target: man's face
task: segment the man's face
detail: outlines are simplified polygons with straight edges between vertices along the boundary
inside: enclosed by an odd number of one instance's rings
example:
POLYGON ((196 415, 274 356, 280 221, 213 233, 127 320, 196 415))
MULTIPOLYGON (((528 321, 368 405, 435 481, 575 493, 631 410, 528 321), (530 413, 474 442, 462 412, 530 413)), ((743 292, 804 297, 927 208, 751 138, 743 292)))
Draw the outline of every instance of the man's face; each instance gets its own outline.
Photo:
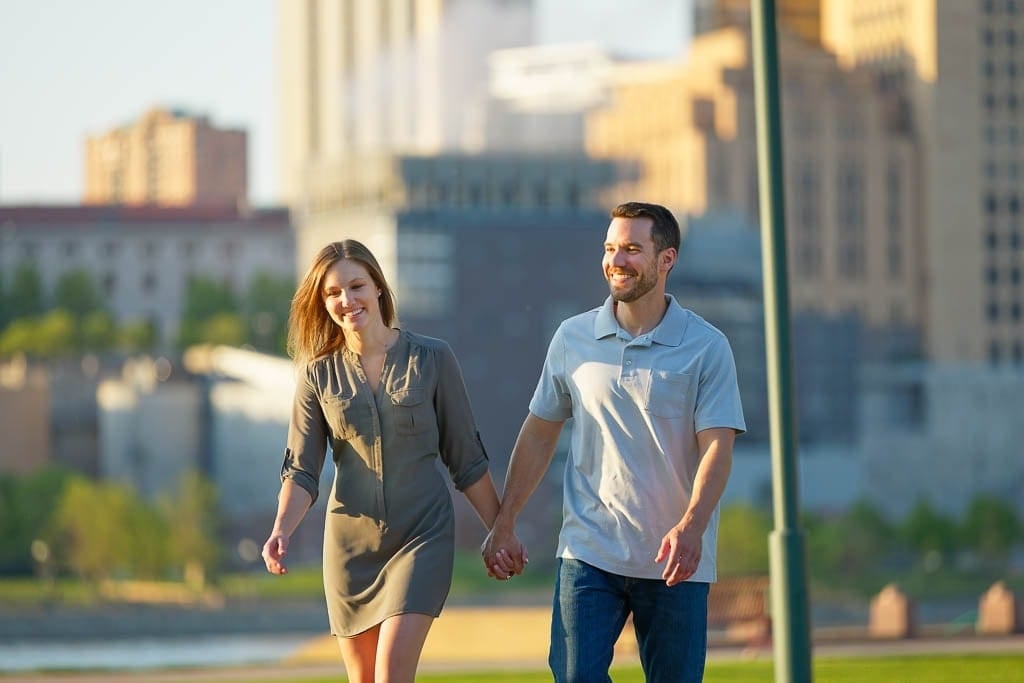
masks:
POLYGON ((604 247, 603 269, 613 300, 626 303, 636 301, 653 290, 658 285, 660 273, 660 263, 666 259, 659 259, 651 235, 653 221, 648 217, 638 218, 613 218, 608 229, 604 247))

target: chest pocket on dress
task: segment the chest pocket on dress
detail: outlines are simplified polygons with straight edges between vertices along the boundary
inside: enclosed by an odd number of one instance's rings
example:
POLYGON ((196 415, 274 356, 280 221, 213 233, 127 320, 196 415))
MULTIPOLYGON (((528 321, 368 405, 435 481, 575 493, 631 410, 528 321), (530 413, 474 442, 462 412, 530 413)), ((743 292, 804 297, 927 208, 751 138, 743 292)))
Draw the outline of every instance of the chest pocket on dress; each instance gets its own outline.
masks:
POLYGON ((687 410, 693 411, 694 401, 690 395, 693 382, 690 374, 659 370, 654 370, 651 375, 646 407, 647 411, 653 415, 668 418, 679 418, 685 416, 687 410))
POLYGON ((432 404, 427 399, 427 392, 421 388, 407 388, 394 391, 389 393, 393 406, 395 433, 403 435, 409 435, 418 434, 428 430, 432 423, 436 421, 432 404))
POLYGON ((361 432, 368 433, 368 423, 371 417, 369 407, 355 397, 337 396, 325 396, 323 400, 324 413, 327 421, 336 438, 344 440, 352 439, 361 432))

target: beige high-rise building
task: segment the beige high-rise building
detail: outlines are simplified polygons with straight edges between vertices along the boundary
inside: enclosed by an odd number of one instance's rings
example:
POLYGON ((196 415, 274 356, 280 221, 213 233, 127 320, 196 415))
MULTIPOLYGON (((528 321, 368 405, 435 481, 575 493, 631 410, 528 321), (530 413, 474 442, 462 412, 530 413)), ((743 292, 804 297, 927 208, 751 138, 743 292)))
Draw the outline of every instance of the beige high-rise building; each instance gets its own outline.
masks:
POLYGON ((938 361, 1024 364, 1024 281, 1024 12, 1024 1, 1008 0, 822 0, 823 42, 844 65, 861 65, 877 73, 888 87, 906 93, 906 106, 922 152, 922 217, 927 228, 925 238, 916 248, 926 255, 928 286, 926 340, 929 357, 938 361))
MULTIPOLYGON (((693 19, 694 33, 698 35, 704 33, 749 22, 752 0, 693 0, 693 19)), ((813 44, 818 44, 821 40, 821 0, 776 0, 775 7, 779 27, 813 44)))
POLYGON ((157 108, 149 111, 136 122, 85 139, 85 189, 83 202, 87 204, 151 204, 171 206, 222 204, 239 204, 247 200, 247 133, 242 130, 216 128, 204 117, 177 110, 157 108))
MULTIPOLYGON (((281 182, 283 200, 295 207, 309 202, 309 182, 324 174, 329 177, 342 173, 341 167, 360 163, 357 159, 385 154, 426 154, 477 148, 482 134, 487 78, 487 56, 492 50, 528 44, 532 28, 531 3, 527 0, 278 0, 281 182)), ((350 188, 337 188, 337 194, 353 194, 350 188)))
MULTIPOLYGON (((920 329, 923 312, 915 144, 867 72, 841 69, 834 57, 808 41, 783 31, 780 38, 786 203, 793 310, 834 314, 856 312, 868 326, 920 329)), ((748 31, 734 26, 697 35, 685 61, 620 67, 609 105, 588 116, 586 150, 596 157, 637 158, 642 169, 638 181, 619 184, 604 203, 638 198, 663 203, 681 215, 739 208, 755 221, 759 212, 754 93, 748 31)))

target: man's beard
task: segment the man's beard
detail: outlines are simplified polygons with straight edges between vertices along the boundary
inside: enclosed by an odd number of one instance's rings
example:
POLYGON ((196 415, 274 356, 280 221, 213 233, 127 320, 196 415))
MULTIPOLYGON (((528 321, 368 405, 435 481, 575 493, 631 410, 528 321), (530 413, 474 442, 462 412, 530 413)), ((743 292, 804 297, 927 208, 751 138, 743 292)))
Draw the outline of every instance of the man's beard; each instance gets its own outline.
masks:
MULTIPOLYGON (((617 288, 612 282, 611 278, 607 278, 611 295, 614 301, 628 303, 635 301, 654 289, 657 283, 657 272, 652 268, 651 270, 643 271, 636 273, 632 286, 625 288, 617 288)), ((630 271, 625 272, 629 275, 635 275, 630 271)))

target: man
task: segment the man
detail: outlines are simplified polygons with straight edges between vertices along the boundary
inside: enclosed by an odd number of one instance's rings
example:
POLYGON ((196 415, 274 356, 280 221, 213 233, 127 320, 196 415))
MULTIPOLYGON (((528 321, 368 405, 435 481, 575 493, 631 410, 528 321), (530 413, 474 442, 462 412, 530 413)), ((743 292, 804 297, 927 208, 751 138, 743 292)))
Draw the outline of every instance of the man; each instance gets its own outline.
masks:
POLYGON ((632 201, 614 208, 604 246, 603 270, 611 293, 603 306, 563 321, 551 340, 543 370, 512 453, 499 514, 481 552, 490 575, 505 579, 523 571, 524 549, 514 532, 514 521, 550 465, 563 423, 573 417, 571 448, 564 475, 563 521, 557 549, 559 563, 553 605, 549 664, 557 682, 608 681, 614 645, 631 613, 642 665, 648 681, 701 681, 706 658, 708 584, 716 579, 717 506, 730 472, 734 437, 745 430, 732 352, 723 334, 665 293, 667 276, 676 262, 680 240, 679 224, 665 207, 632 201))

